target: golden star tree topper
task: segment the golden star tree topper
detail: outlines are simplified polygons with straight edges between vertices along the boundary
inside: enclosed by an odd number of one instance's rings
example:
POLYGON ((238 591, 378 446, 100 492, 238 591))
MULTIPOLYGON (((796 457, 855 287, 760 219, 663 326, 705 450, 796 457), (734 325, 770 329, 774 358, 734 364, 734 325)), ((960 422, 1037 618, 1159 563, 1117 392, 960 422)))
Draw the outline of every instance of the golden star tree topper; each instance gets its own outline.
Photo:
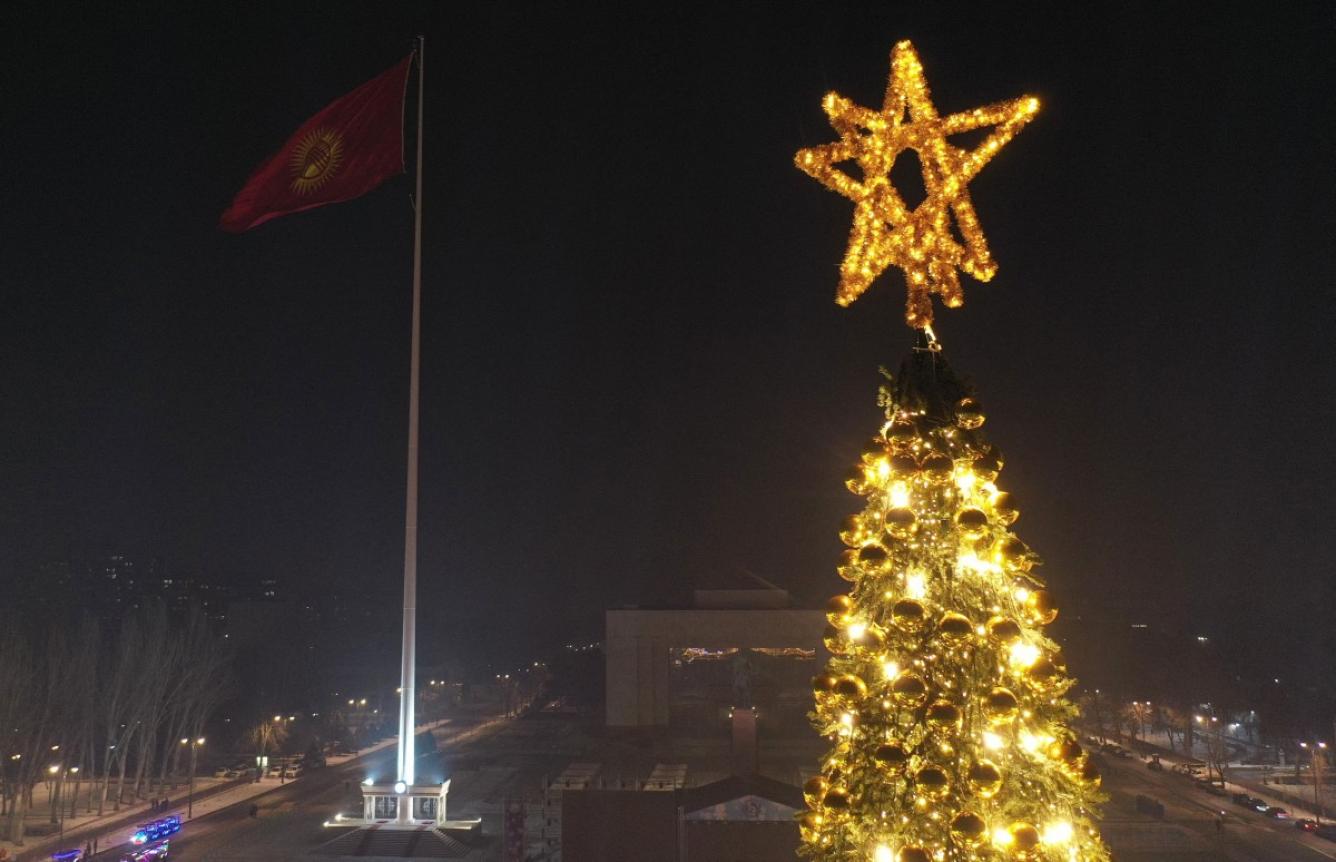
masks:
POLYGON ((1040 104, 1034 97, 1023 97, 941 117, 932 103, 920 61, 910 41, 901 41, 892 50, 890 77, 881 111, 863 107, 833 92, 826 95, 822 105, 841 140, 799 151, 794 161, 801 170, 855 203, 854 220, 835 301, 843 307, 853 303, 888 266, 905 270, 907 285, 906 323, 921 330, 931 325, 933 317, 931 294, 938 293, 947 307, 959 307, 964 301, 958 273, 961 269, 980 281, 989 281, 997 271, 968 194, 968 182, 1036 113, 1040 104), (919 155, 926 198, 911 211, 891 181, 890 172, 899 154, 912 149, 919 155), (975 149, 966 151, 947 142, 949 136, 991 126, 993 130, 975 149), (835 166, 848 161, 856 162, 862 176, 858 179, 835 166), (963 241, 957 240, 952 223, 963 241))

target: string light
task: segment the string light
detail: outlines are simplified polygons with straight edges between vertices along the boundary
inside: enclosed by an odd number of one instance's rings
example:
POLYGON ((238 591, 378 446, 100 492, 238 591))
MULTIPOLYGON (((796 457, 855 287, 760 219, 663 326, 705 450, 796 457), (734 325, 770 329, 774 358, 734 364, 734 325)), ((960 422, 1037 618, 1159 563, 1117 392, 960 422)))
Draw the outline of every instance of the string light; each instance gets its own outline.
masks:
POLYGON ((844 307, 854 302, 888 266, 904 269, 908 290, 905 321, 912 327, 923 329, 933 322, 932 294, 940 295, 947 308, 964 304, 958 271, 962 270, 980 281, 989 281, 997 271, 968 194, 968 182, 1038 112, 1038 99, 1024 97, 941 117, 932 103, 920 60, 908 40, 896 44, 891 55, 891 72, 881 111, 864 108, 833 92, 826 95, 821 105, 841 140, 799 151, 794 161, 801 170, 856 204, 853 224, 835 301, 844 307), (890 172, 899 154, 912 149, 919 155, 926 196, 912 211, 891 181, 890 172), (991 126, 994 130, 974 149, 968 152, 947 142, 949 136, 991 126), (856 161, 862 175, 859 179, 835 167, 845 161, 856 161), (963 244, 954 237, 953 227, 959 231, 963 244))

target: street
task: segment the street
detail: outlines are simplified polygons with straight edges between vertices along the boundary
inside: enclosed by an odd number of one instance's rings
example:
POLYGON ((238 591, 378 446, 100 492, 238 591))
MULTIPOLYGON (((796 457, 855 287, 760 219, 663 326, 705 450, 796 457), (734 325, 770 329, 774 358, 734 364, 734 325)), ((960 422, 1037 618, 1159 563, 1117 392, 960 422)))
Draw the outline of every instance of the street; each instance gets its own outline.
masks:
MULTIPOLYGON (((185 823, 181 832, 170 839, 171 858, 183 860, 282 860, 303 857, 342 832, 321 825, 338 813, 359 813, 361 809, 360 781, 369 776, 382 778, 394 772, 397 745, 392 745, 341 765, 313 771, 253 800, 246 800, 185 823), (253 819, 249 812, 252 803, 259 808, 253 819)), ((480 737, 492 734, 504 724, 505 719, 491 718, 477 722, 456 722, 434 731, 438 744, 443 747, 465 745, 480 737)), ((421 781, 438 781, 441 770, 441 753, 427 752, 418 755, 418 774, 421 781)), ((99 853, 96 860, 118 860, 122 848, 99 853)))
POLYGON ((1149 860, 1175 858, 1226 860, 1230 862, 1323 862, 1336 859, 1336 843, 1300 832, 1290 820, 1276 820, 1234 805, 1228 797, 1216 797, 1196 787, 1191 780, 1169 771, 1151 771, 1139 758, 1101 757, 1101 767, 1105 777, 1104 786, 1110 798, 1105 807, 1103 830, 1117 860, 1149 860), (1166 806, 1163 822, 1135 813, 1134 798, 1138 793, 1150 796, 1166 806), (1179 853, 1166 855, 1170 847, 1145 846, 1147 836, 1161 836, 1178 845, 1179 853), (1224 811, 1224 827, 1217 832, 1216 817, 1224 811))

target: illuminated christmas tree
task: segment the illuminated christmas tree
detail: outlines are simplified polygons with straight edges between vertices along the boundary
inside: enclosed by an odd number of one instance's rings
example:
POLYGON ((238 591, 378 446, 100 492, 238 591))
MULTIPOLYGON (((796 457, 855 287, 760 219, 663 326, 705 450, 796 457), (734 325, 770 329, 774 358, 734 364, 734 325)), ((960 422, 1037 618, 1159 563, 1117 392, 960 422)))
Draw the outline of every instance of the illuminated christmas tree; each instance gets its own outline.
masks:
POLYGON ((816 775, 803 788, 810 809, 799 816, 805 855, 845 862, 961 862, 968 859, 1103 862, 1109 858, 1093 823, 1099 773, 1067 725, 1077 712, 1064 695, 1071 685, 1058 646, 1042 631, 1058 614, 1053 600, 1035 570, 1039 558, 1010 530, 1019 512, 997 482, 1003 459, 981 434, 985 418, 971 390, 949 369, 930 327, 934 292, 951 308, 963 302, 957 269, 986 281, 995 270, 965 189, 967 181, 1035 113, 1037 101, 1021 99, 939 119, 929 99, 918 58, 905 42, 892 55, 892 76, 882 111, 860 108, 832 93, 823 103, 842 141, 798 153, 797 166, 856 202, 856 215, 836 301, 849 304, 888 266, 904 268, 910 295, 905 318, 918 332, 913 352, 881 391, 886 420, 846 483, 867 505, 843 525, 840 536, 848 546, 838 570, 851 590, 830 600, 825 642, 832 656, 826 673, 814 679, 816 728, 833 744, 816 775), (920 152, 928 198, 909 212, 888 179, 893 159, 906 148, 920 152), (945 136, 987 125, 998 128, 968 154, 946 143, 945 136), (857 180, 834 167, 851 159, 863 169, 857 180))

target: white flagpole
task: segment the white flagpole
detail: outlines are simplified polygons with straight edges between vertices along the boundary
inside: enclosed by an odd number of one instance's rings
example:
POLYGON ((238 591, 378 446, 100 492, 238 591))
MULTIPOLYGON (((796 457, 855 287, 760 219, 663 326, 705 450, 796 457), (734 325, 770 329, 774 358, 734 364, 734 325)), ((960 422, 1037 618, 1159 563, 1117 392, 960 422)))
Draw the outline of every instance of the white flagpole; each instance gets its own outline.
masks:
MULTIPOLYGON (((419 80, 417 112, 416 181, 414 204, 414 229, 411 355, 404 574, 403 631, 397 776, 406 787, 413 787, 415 780, 414 732, 415 728, 415 630, 417 551, 419 404, 420 355, 421 253, 423 194, 423 168, 424 36, 418 36, 416 49, 419 80)), ((401 803, 399 820, 407 819, 409 815, 401 803)))

